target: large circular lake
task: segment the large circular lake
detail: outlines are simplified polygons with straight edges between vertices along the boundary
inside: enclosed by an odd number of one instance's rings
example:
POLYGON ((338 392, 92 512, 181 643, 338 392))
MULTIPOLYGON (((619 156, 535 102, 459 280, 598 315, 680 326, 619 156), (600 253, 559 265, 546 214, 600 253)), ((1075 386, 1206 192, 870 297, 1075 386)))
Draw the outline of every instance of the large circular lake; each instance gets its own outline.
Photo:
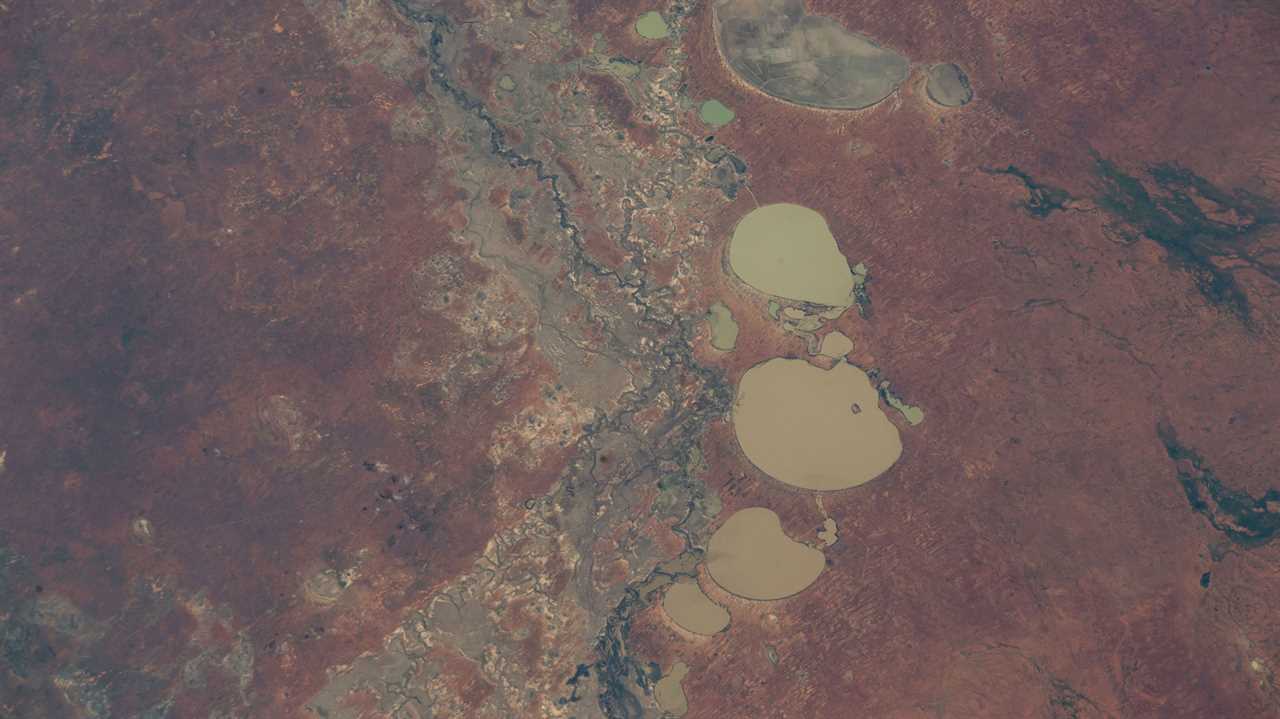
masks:
POLYGON ((864 371, 843 361, 826 371, 802 359, 775 358, 750 368, 740 381, 732 416, 736 436, 747 458, 758 468, 781 482, 803 489, 826 491, 844 489, 867 483, 890 468, 903 453, 899 431, 880 408, 879 395, 864 371))

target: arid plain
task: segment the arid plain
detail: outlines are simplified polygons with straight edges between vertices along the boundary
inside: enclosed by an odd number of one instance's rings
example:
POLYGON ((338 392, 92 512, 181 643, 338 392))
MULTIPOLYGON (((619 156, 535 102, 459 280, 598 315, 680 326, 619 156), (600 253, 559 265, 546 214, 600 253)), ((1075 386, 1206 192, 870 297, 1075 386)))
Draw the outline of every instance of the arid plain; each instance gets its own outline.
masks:
POLYGON ((450 0, 0 3, 0 717, 394 717, 627 717, 1280 717, 1280 440, 1280 9, 1272 2, 942 2, 739 0, 669 3, 450 0), (858 386, 843 459, 830 463, 820 434, 810 457, 763 449, 738 422, 752 406, 739 390, 772 361, 858 386), (752 277, 730 251, 744 217, 786 203, 819 215, 836 247, 815 250, 841 291, 804 297, 752 277))

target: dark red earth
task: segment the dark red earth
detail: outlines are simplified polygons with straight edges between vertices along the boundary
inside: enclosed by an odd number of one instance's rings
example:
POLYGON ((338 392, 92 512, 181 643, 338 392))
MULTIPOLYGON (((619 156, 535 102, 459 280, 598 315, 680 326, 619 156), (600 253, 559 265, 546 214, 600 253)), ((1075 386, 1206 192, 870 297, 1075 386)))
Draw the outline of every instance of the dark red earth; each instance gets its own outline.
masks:
POLYGON ((11 655, 0 663, 0 717, 71 717, 48 679, 73 663, 104 676, 113 716, 131 716, 173 694, 170 716, 286 716, 324 682, 324 670, 378 644, 409 607, 472 562, 494 529, 494 493, 540 494, 558 471, 489 466, 475 438, 536 389, 544 370, 533 346, 466 348, 452 326, 419 309, 405 288, 416 265, 435 256, 455 255, 459 284, 474 282, 486 272, 450 241, 450 189, 445 183, 434 206, 418 202, 419 184, 442 182, 435 147, 387 142, 391 105, 414 88, 344 62, 300 4, 131 2, 93 8, 82 3, 0 4, 0 220, 3 347, 0 351, 1 555, 13 562, 0 589, 0 617, 47 591, 66 597, 107 635, 54 634, 11 623, 11 655), (477 377, 424 385, 392 371, 393 352, 413 346, 418 363, 461 350, 483 352, 499 360, 477 377), (362 551, 363 600, 339 616, 302 600, 299 589, 311 574, 350 567, 362 551), (227 653, 242 636, 256 654, 246 687, 230 668, 212 671, 204 687, 183 687, 182 663, 203 652, 227 653), (525 377, 496 398, 494 379, 518 361, 525 377))
MULTIPOLYGON (((725 232, 756 202, 799 201, 825 214, 848 256, 872 267, 870 322, 847 313, 838 326, 855 339, 858 365, 881 368, 896 392, 925 408, 927 420, 904 434, 904 458, 882 480, 824 498, 826 510, 840 519, 841 542, 827 551, 830 567, 813 587, 778 608, 714 594, 734 615, 732 630, 692 650, 653 610, 633 641, 637 651, 698 666, 684 683, 694 717, 751 716, 980 717, 1280 717, 1275 669, 1280 660, 1280 547, 1270 541, 1280 522, 1280 404, 1275 373, 1280 322, 1280 80, 1258 63, 1276 62, 1280 12, 1267 3, 871 3, 812 2, 810 10, 841 18, 919 62, 956 62, 969 69, 977 100, 959 112, 930 109, 915 72, 897 110, 842 114, 758 101, 717 56, 707 13, 692 23, 692 94, 749 110, 716 134, 753 166, 752 189, 721 221, 725 232), (1187 451, 1211 469, 1223 495, 1213 498, 1201 482, 1201 512, 1189 502, 1187 451), (1176 431, 1176 447, 1162 439, 1161 424, 1176 431)), ((769 480, 744 461, 726 425, 706 445, 726 510, 763 504, 779 511, 793 536, 809 536, 822 520, 812 501, 769 480)), ((748 342, 732 358, 734 377, 777 351, 748 342)), ((734 316, 757 316, 744 301, 734 316)))
MULTIPOLYGON (((1273 2, 811 2, 809 10, 840 19, 921 63, 957 62, 970 73, 975 101, 946 112, 925 101, 918 67, 897 94, 865 112, 817 111, 764 100, 731 75, 716 51, 707 2, 687 17, 688 94, 721 99, 739 118, 714 134, 751 167, 750 187, 709 221, 720 238, 757 202, 798 201, 824 213, 848 257, 872 268, 870 317, 847 313, 836 325, 858 344, 853 358, 927 413, 922 425, 903 428, 904 458, 882 479, 822 500, 841 528, 826 571, 806 593, 773 605, 712 593, 733 615, 732 631, 704 640, 679 634, 654 605, 633 622, 628 651, 664 666, 683 658, 690 717, 1280 717, 1280 437, 1280 8, 1273 2)), ((393 79, 321 26, 323 2, 0 2, 0 717, 155 716, 297 717, 333 669, 371 651, 444 584, 470 567, 522 498, 546 493, 571 457, 569 449, 495 465, 480 441, 557 377, 532 337, 488 345, 462 333, 410 292, 424 263, 447 257, 455 287, 473 288, 490 272, 449 236, 462 225, 453 168, 441 160, 445 140, 394 142, 393 109, 430 81, 426 61, 414 77, 393 79), (314 577, 359 569, 354 598, 333 606, 315 598, 314 577), (462 356, 481 369, 428 380, 404 369, 462 356)), ((765 504, 795 537, 822 523, 812 497, 790 491, 750 467, 725 421, 709 426, 701 450, 726 510, 765 504)), ((727 302, 743 327, 735 354, 697 354, 736 381, 747 368, 780 352, 755 301, 720 273, 719 245, 692 259, 707 283, 694 292, 727 302)), ((571 29, 585 47, 595 31, 652 64, 629 31, 639 6, 574 0, 571 29)), ((596 76, 588 92, 639 145, 657 141, 626 92, 596 76)), ((495 690, 469 661, 454 654, 445 668, 473 707, 495 690)), ((463 82, 491 88, 493 57, 516 51, 475 45, 463 82)), ((406 39, 416 32, 387 3, 384 32, 406 39)), ((483 8, 461 2, 438 9, 461 20, 483 8)), ((609 262, 608 237, 586 237, 609 262)))

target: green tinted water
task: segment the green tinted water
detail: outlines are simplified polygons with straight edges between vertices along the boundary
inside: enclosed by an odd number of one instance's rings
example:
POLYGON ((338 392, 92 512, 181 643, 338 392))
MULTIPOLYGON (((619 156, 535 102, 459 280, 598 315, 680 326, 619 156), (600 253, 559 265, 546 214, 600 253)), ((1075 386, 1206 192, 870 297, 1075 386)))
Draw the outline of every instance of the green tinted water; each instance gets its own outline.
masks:
POLYGON ((654 690, 655 698, 662 709, 676 717, 682 717, 688 710, 688 703, 681 684, 683 680, 689 673, 689 668, 685 663, 677 661, 666 674, 657 681, 654 690))
POLYGON ((727 591, 744 598, 755 600, 776 600, 799 593, 815 581, 825 567, 825 556, 821 551, 793 540, 783 532, 778 514, 764 507, 750 507, 736 512, 709 539, 706 559, 708 572, 714 581, 727 591))
POLYGON ((665 38, 669 36, 670 30, 665 21, 659 13, 655 11, 649 11, 640 16, 635 25, 635 29, 638 34, 645 39, 656 40, 665 38))
POLYGON ((735 113, 719 101, 713 99, 701 103, 699 114, 702 121, 707 124, 717 127, 727 124, 735 118, 735 113))

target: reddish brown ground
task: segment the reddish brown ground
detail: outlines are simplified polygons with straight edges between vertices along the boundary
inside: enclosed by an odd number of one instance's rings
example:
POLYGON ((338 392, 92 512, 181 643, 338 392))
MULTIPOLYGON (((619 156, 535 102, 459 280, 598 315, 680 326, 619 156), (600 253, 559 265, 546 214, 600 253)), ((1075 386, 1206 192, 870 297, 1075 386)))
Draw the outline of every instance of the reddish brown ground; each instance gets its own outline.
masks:
MULTIPOLYGON (((1280 15, 1265 3, 915 3, 812 3, 921 62, 957 61, 969 71, 978 98, 962 111, 936 111, 922 98, 918 69, 899 95, 866 112, 817 112, 766 100, 730 75, 716 53, 706 11, 693 19, 691 96, 719 98, 739 117, 716 134, 750 164, 752 189, 718 219, 721 238, 755 202, 799 201, 824 213, 849 258, 871 266, 872 320, 848 313, 835 325, 856 340, 855 362, 881 368, 903 398, 927 411, 923 425, 903 429, 905 455, 893 470, 865 487, 827 496, 824 506, 839 521, 841 542, 827 552, 832 564, 814 586, 791 600, 764 605, 717 594, 734 615, 731 630, 711 640, 682 637, 653 610, 636 625, 632 649, 667 664, 681 657, 695 669, 684 682, 692 719, 727 716, 1004 717, 1280 717, 1280 694, 1272 674, 1280 658, 1275 596, 1280 589, 1280 545, 1236 548, 1189 507, 1155 427, 1168 420, 1228 484, 1258 497, 1277 484, 1279 414, 1274 373, 1280 298, 1274 283, 1256 272, 1236 275, 1257 311, 1254 329, 1206 303, 1187 274, 1167 264, 1165 251, 1147 239, 1125 245, 1113 231, 1120 222, 1096 209, 1096 153, 1140 176, 1145 166, 1174 161, 1220 187, 1280 198, 1279 81, 1258 64, 1275 61, 1280 15), (1041 183, 1067 188, 1078 200, 1041 220, 1022 208, 1028 192, 1015 177, 981 172, 1013 164, 1041 183), (778 665, 766 660, 766 643, 777 648, 778 665)), ((727 510, 761 504, 778 510, 793 536, 811 537, 822 519, 811 499, 772 481, 745 463, 728 426, 716 428, 704 447, 727 510)), ((737 353, 703 353, 734 376, 772 355, 802 353, 798 340, 782 341, 760 310, 764 301, 727 279, 706 290, 707 302, 726 298, 743 327, 737 353)), ((702 261, 709 278, 721 260, 717 246, 702 261)))
MULTIPOLYGON (((438 586, 469 566, 496 528, 495 507, 545 491, 566 456, 551 454, 535 469, 490 463, 482 439, 554 378, 535 346, 482 344, 414 296, 412 270, 434 257, 457 255, 463 285, 486 275, 448 235, 463 223, 440 140, 392 143, 390 110, 427 78, 401 83, 345 60, 299 1, 189 3, 134 0, 109 5, 0 2, 0 543, 8 554, 0 617, 11 628, 0 667, 0 717, 74 717, 51 677, 69 665, 110 687, 112 710, 128 717, 176 694, 169 716, 290 716, 325 680, 325 670, 371 650, 438 586), (81 612, 59 632, 13 623, 10 612, 44 596, 68 602, 81 612), (492 360, 487 370, 424 383, 403 367, 438 365, 467 352, 492 360), (228 660, 187 685, 178 670, 208 650, 219 663, 242 640, 253 646, 247 675, 228 660), (355 566, 361 578, 329 605, 307 597, 308 579, 355 566), (498 395, 495 380, 514 373, 518 381, 498 395)), ((637 619, 628 648, 637 658, 688 661, 689 717, 1278 717, 1280 544, 1236 548, 1189 507, 1154 428, 1167 420, 1231 487, 1259 496, 1277 485, 1276 289, 1267 279, 1241 272, 1257 320, 1254 330, 1212 307, 1152 241, 1121 242, 1097 204, 1096 152, 1138 175, 1146 164, 1176 161, 1217 185, 1280 199, 1278 17, 1272 2, 813 2, 921 63, 957 61, 970 73, 977 99, 962 111, 936 112, 921 97, 918 71, 898 95, 864 113, 821 113, 766 100, 732 78, 716 55, 706 5, 690 18, 691 97, 722 99, 739 117, 715 136, 749 164, 751 188, 713 220, 717 243, 755 200, 801 202, 825 213, 848 256, 872 267, 873 318, 842 317, 859 365, 881 367, 897 393, 926 410, 925 424, 904 430, 905 457, 882 479, 824 500, 842 532, 828 570, 809 591, 783 603, 744 603, 705 587, 734 614, 730 632, 700 641, 674 631, 651 611, 637 619), (1066 209, 1033 218, 1020 180, 980 170, 1011 165, 1078 198, 1066 209)), ((760 503, 777 510, 794 537, 821 524, 813 502, 752 470, 721 423, 702 446, 727 512, 760 503)), ((760 319, 760 300, 723 277, 718 243, 697 259, 707 301, 727 301, 743 328, 736 354, 703 356, 737 378, 754 362, 801 349, 760 319)), ((580 32, 603 31, 617 50, 640 60, 659 49, 630 35, 633 4, 575 2, 580 32)), ((472 664, 449 654, 440 670, 476 705, 492 690, 472 664)), ((629 98, 602 80, 592 90, 636 139, 650 138, 629 98)), ((464 81, 489 88, 491 54, 476 44, 464 81)))
POLYGON ((0 452, 0 543, 32 567, 21 582, 1 589, 12 606, 44 594, 64 597, 110 631, 100 640, 34 634, 9 659, 49 642, 61 655, 40 666, 0 668, 0 716, 72 717, 40 674, 75 665, 108 678, 113 716, 133 716, 176 691, 180 698, 168 716, 283 716, 297 709, 325 679, 324 669, 378 645, 403 612, 471 563, 494 529, 495 504, 544 492, 560 461, 532 472, 521 465, 494 466, 484 455, 494 423, 528 402, 548 378, 538 351, 530 346, 477 346, 441 315, 421 309, 410 272, 433 257, 457 254, 463 285, 478 282, 484 273, 449 236, 459 219, 434 143, 391 143, 389 107, 412 97, 412 83, 391 83, 381 73, 342 66, 309 14, 297 3, 174 3, 137 1, 91 10, 82 3, 0 4, 0 327, 0 452), (247 706, 234 673, 213 673, 202 690, 181 687, 181 664, 203 651, 223 652, 242 635, 253 647, 247 706), (430 366, 460 352, 480 352, 494 361, 485 372, 434 383, 417 383, 393 363, 430 366), (303 583, 322 571, 356 566, 361 578, 331 606, 307 601, 303 583), (196 633, 192 601, 223 614, 213 635, 196 633), (494 381, 509 374, 518 378, 498 399, 494 381), (130 530, 138 518, 150 523, 150 539, 130 530))

